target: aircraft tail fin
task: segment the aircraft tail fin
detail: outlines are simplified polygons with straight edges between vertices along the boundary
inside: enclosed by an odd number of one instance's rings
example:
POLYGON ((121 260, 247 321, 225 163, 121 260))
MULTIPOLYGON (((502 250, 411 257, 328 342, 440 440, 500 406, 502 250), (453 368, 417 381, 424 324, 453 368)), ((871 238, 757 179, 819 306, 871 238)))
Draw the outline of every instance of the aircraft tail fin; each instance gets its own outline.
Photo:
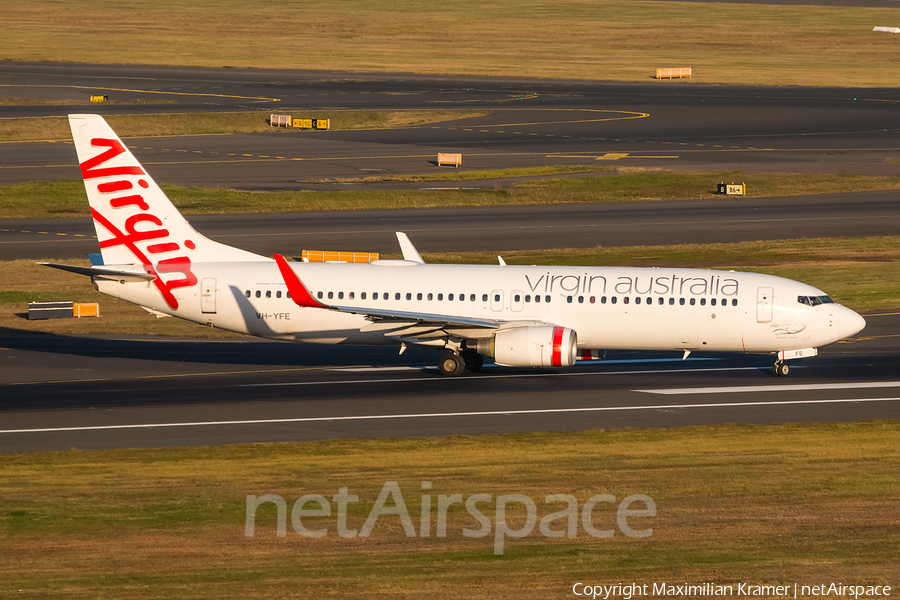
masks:
POLYGON ((109 265, 139 264, 152 266, 165 280, 168 272, 183 273, 186 279, 191 279, 190 264, 196 262, 264 261, 271 259, 213 241, 201 235, 191 226, 102 117, 98 115, 69 115, 69 120, 104 264, 109 265))

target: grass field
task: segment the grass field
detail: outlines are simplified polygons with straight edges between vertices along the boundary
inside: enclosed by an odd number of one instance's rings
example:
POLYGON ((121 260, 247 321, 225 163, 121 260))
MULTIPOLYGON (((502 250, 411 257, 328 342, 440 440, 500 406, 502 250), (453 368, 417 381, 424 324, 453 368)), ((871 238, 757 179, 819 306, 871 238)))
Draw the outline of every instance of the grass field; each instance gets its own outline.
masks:
MULTIPOLYGON (((861 312, 900 308, 900 237, 873 237, 752 242, 725 244, 632 247, 506 252, 502 254, 508 264, 691 267, 730 269, 768 273, 806 282, 825 291, 837 301, 861 312)), ((241 337, 237 335, 173 318, 156 319, 138 307, 96 292, 86 277, 34 265, 33 261, 0 261, 0 323, 12 329, 63 334, 83 334, 162 335, 196 337, 241 337), (73 300, 79 302, 100 302, 101 318, 30 321, 26 319, 28 301, 73 300)), ((497 264, 496 252, 455 254, 424 254, 426 262, 446 263, 497 264)), ((88 264, 86 260, 58 260, 70 264, 88 264)))
MULTIPOLYGON (((870 177, 847 174, 750 173, 741 171, 681 172, 629 168, 616 171, 616 176, 537 180, 518 184, 510 189, 352 191, 293 191, 261 192, 206 188, 189 188, 166 185, 162 186, 175 205, 186 215, 198 214, 303 212, 308 211, 474 206, 679 200, 684 199, 726 199, 716 195, 716 184, 723 181, 746 181, 748 197, 765 197, 865 191, 900 188, 900 177, 870 177)), ((64 180, 0 186, 0 218, 27 218, 89 216, 89 210, 82 181, 64 180)), ((427 181, 429 174, 408 177, 413 180, 427 181)), ((546 169, 563 172, 569 167, 561 166, 546 169)), ((509 176, 509 171, 498 171, 496 176, 509 176)), ((486 177, 491 171, 481 171, 477 176, 486 177)), ((438 173, 435 180, 443 180, 438 173)))
MULTIPOLYGON (((120 598, 269 598, 273 597, 514 598, 570 598, 573 583, 696 583, 815 584, 832 582, 899 585, 895 551, 900 541, 899 483, 900 422, 758 426, 714 426, 661 430, 627 430, 228 446, 192 449, 85 451, 4 456, 0 476, 0 591, 4 597, 87 599, 120 598), (610 494, 617 503, 630 494, 645 494, 656 504, 656 516, 631 517, 627 523, 636 530, 652 529, 652 536, 640 540, 616 533, 607 539, 588 537, 579 519, 576 537, 546 538, 536 529, 525 538, 505 540, 503 556, 494 556, 493 537, 465 538, 461 530, 480 527, 462 503, 449 506, 445 537, 437 537, 437 496, 459 494, 465 499, 479 492, 493 498, 478 508, 493 521, 497 496, 523 493, 536 503, 538 520, 566 504, 544 502, 549 494, 572 494, 581 508, 592 495, 610 494), (320 494, 337 510, 332 498, 344 486, 359 499, 347 507, 347 528, 360 530, 384 484, 396 480, 416 536, 407 538, 397 515, 380 516, 368 537, 343 538, 336 533, 336 515, 302 519, 308 529, 327 528, 324 538, 301 538, 292 527, 290 507, 303 494, 320 494), (254 537, 245 537, 246 497, 277 494, 287 502, 286 537, 276 537, 276 506, 267 503, 257 510, 254 537), (420 535, 422 494, 431 495, 430 533, 420 535), (432 482, 430 491, 422 492, 422 481, 432 482)), ((616 528, 615 504, 598 504, 591 520, 598 529, 616 528)), ((510 504, 505 518, 512 529, 523 526, 524 506, 510 504)), ((556 520, 551 529, 565 529, 565 521, 556 520)))
MULTIPOLYGON (((206 112, 202 113, 157 113, 105 116, 107 121, 122 138, 140 137, 265 132, 278 132, 269 125, 270 112, 206 112)), ((485 111, 441 110, 411 110, 407 111, 324 111, 316 113, 316 118, 329 119, 331 130, 349 130, 394 128, 487 115, 485 111)), ((25 117, 0 119, 0 141, 57 140, 70 141, 72 136, 67 117, 25 117)))
MULTIPOLYGON (((138 12, 133 5, 115 0, 5 0, 0 38, 0 58, 11 60, 315 69, 637 81, 649 80, 657 67, 692 67, 695 82, 764 85, 873 86, 896 85, 897 44, 894 35, 872 32, 873 24, 893 24, 897 14, 894 8, 833 7, 608 0, 601 2, 566 0, 549 4, 535 0, 425 4, 408 0, 348 0, 337 4, 288 1, 253 3, 240 0, 200 0, 189 3, 167 0, 142 4, 138 12)), ((17 96, 15 86, 0 95, 17 96)))

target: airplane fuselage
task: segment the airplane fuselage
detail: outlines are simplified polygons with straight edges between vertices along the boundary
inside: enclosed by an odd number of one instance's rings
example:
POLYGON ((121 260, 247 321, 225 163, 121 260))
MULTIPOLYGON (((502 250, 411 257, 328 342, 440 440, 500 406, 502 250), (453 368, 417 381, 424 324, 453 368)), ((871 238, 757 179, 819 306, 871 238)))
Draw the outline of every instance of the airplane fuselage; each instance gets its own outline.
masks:
MULTIPOLYGON (((844 307, 828 302, 814 306, 800 302, 797 298, 822 297, 822 292, 803 283, 764 274, 709 270, 657 268, 429 265, 403 261, 378 261, 366 264, 290 263, 315 298, 326 304, 424 314, 552 323, 577 331, 578 348, 599 349, 688 350, 767 352, 817 347, 840 340, 842 311, 847 328, 860 318, 844 307)), ((176 290, 177 310, 168 306, 150 283, 126 283, 94 279, 100 291, 172 316, 240 333, 276 339, 335 344, 399 344, 399 340, 380 331, 365 331, 370 322, 363 314, 298 307, 292 300, 274 261, 230 263, 199 263, 192 265, 199 284, 176 290)), ((484 334, 472 330, 467 337, 478 338, 484 334)))

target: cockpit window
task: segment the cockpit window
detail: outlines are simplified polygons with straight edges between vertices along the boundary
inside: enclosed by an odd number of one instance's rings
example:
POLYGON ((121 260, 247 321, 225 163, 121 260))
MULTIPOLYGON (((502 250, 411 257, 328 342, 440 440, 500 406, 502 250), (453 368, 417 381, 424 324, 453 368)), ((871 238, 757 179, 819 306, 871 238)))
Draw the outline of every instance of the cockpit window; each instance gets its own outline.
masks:
POLYGON ((829 304, 834 303, 832 299, 826 295, 821 296, 798 296, 798 302, 810 306, 816 306, 822 304, 829 304))

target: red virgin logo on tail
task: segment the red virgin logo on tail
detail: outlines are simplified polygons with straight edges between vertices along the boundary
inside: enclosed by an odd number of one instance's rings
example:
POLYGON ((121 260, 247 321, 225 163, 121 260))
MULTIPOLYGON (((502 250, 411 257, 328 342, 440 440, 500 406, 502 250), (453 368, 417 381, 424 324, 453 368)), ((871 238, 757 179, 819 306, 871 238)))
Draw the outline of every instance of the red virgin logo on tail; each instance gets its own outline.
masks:
MULTIPOLYGON (((132 206, 142 211, 128 217, 124 224, 124 232, 115 225, 95 208, 91 207, 92 217, 111 234, 112 238, 100 242, 101 249, 124 245, 149 273, 156 276, 153 282, 168 305, 175 310, 179 305, 171 290, 196 285, 198 280, 191 270, 191 260, 185 255, 160 260, 154 265, 145 253, 135 243, 158 239, 159 242, 147 245, 145 249, 148 254, 166 254, 180 250, 181 246, 171 239, 169 231, 162 227, 162 220, 150 212, 150 207, 141 194, 132 192, 127 195, 111 198, 109 202, 111 209, 117 209, 132 206), (163 281, 159 273, 179 272, 185 275, 182 279, 163 281), (144 229, 137 229, 139 223, 144 223, 144 229), (146 223, 151 223, 148 229, 146 223)), ((117 166, 100 168, 103 164, 124 153, 125 149, 117 139, 94 138, 90 141, 92 146, 109 148, 100 154, 80 164, 85 181, 100 177, 113 177, 127 175, 146 176, 144 170, 138 165, 117 166)), ((135 184, 127 178, 98 184, 98 192, 105 194, 132 191, 135 184)), ((137 187, 146 189, 150 186, 145 179, 138 179, 137 187)), ((186 240, 183 245, 191 250, 195 248, 193 241, 186 240)))

